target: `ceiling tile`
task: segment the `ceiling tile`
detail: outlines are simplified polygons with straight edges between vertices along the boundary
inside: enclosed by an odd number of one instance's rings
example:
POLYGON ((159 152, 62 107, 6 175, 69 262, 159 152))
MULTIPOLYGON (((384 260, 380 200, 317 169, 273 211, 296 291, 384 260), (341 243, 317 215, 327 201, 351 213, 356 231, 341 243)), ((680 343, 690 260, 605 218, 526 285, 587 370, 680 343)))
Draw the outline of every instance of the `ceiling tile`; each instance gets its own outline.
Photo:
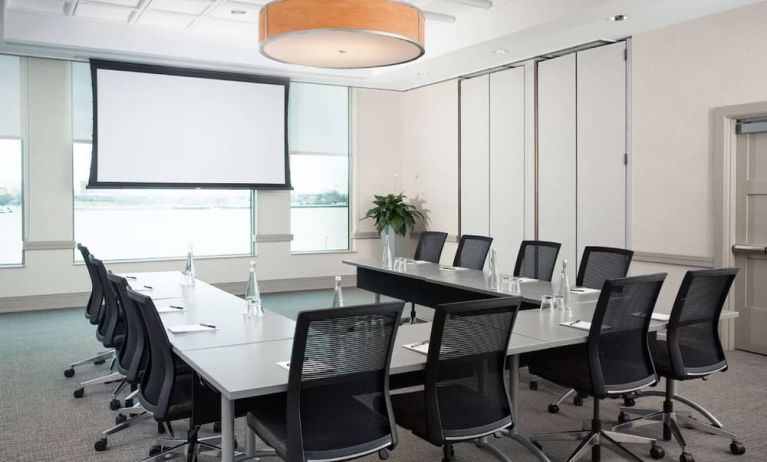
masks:
POLYGON ((261 5, 236 1, 229 0, 214 9, 210 16, 214 18, 254 23, 258 22, 261 5))
POLYGON ((184 29, 196 18, 195 16, 176 13, 172 13, 152 10, 148 10, 143 13, 137 23, 141 25, 151 26, 169 29, 184 29))
POLYGON ((134 10, 130 8, 112 5, 102 4, 97 4, 85 3, 81 1, 77 5, 75 12, 76 17, 99 20, 110 21, 127 22, 131 14, 134 10))
POLYGON ((134 8, 138 7, 140 0, 90 0, 84 1, 86 0, 81 0, 80 3, 91 3, 95 4, 97 3, 113 5, 124 6, 134 8))
POLYGON ((6 8, 10 10, 30 11, 34 12, 54 14, 64 14, 66 11, 66 4, 64 0, 7 0, 6 8))
POLYGON ((152 10, 159 10, 171 12, 195 15, 200 15, 212 4, 212 0, 153 0, 149 7, 152 10))
POLYGON ((199 23, 194 27, 194 31, 198 32, 214 34, 243 35, 241 36, 253 36, 256 43, 258 39, 258 25, 252 23, 240 21, 236 21, 213 18, 206 18, 199 23))

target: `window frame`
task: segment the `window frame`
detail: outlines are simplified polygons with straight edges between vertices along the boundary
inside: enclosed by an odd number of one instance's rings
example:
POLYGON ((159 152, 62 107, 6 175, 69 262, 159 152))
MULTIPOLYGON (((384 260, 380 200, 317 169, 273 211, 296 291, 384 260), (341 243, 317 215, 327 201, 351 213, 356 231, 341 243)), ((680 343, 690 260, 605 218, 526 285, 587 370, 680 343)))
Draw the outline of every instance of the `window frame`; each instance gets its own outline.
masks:
MULTIPOLYGON (((314 250, 308 250, 294 251, 291 243, 290 255, 297 255, 328 254, 353 253, 352 242, 352 219, 353 201, 352 197, 353 185, 353 133, 354 123, 353 118, 354 114, 353 109, 353 95, 352 87, 346 87, 347 91, 347 153, 309 152, 289 150, 289 155, 292 163, 293 156, 306 156, 345 157, 348 159, 347 164, 347 183, 348 187, 347 194, 347 214, 346 248, 340 249, 314 250)), ((289 212, 293 211, 292 196, 289 200, 289 212)), ((294 235, 293 222, 291 218, 291 225, 290 229, 291 235, 294 235)), ((321 207, 294 207, 297 208, 323 208, 321 207)), ((292 175, 292 180, 295 187, 295 175, 292 175)), ((327 85, 325 84, 311 84, 314 85, 327 85)))

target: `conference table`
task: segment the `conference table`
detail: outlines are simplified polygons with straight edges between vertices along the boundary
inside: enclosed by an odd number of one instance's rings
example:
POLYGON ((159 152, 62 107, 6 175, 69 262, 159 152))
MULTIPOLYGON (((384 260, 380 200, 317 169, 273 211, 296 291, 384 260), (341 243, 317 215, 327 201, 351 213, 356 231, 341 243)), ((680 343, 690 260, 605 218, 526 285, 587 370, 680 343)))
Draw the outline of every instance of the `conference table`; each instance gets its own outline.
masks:
MULTIPOLYGON (((295 322, 272 311, 265 304, 265 315, 260 318, 248 318, 244 316, 247 301, 198 280, 194 286, 182 286, 180 272, 128 273, 130 286, 153 298, 157 307, 171 304, 185 309, 161 314, 165 328, 203 322, 215 325, 215 330, 179 334, 167 333, 174 353, 186 362, 200 377, 220 394, 221 416, 222 462, 233 462, 238 458, 234 446, 235 401, 287 391, 288 371, 276 363, 290 360, 295 322)), ((383 295, 431 306, 441 303, 511 295, 494 287, 481 270, 453 269, 430 263, 413 263, 397 270, 386 268, 376 261, 344 261, 357 268, 357 286, 376 293, 376 301, 383 295)), ((599 292, 587 290, 572 294, 570 310, 564 311, 523 310, 519 312, 508 348, 510 359, 510 392, 516 426, 506 435, 524 446, 541 461, 548 462, 547 456, 517 432, 522 421, 519 417, 519 356, 526 353, 586 342, 589 331, 564 326, 559 323, 574 320, 588 321, 592 318, 599 292)), ((431 323, 399 326, 391 361, 390 376, 425 370, 426 356, 402 346, 430 338, 431 323)), ((542 295, 552 294, 554 288, 550 282, 524 279, 521 285, 523 304, 538 304, 542 295)), ((247 429, 244 458, 257 455, 255 435, 247 429)), ((663 330, 667 322, 652 320, 650 331, 663 330)), ((727 312, 722 317, 735 317, 737 313, 727 312)))

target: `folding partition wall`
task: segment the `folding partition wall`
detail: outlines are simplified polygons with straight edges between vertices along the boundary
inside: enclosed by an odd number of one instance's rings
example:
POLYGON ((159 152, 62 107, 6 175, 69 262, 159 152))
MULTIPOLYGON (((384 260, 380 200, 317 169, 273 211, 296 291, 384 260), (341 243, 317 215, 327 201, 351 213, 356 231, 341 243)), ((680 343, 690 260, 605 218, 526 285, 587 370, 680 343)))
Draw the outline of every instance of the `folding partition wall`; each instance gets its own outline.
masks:
POLYGON ((535 200, 524 186, 537 180, 537 234, 539 239, 559 242, 563 245, 558 265, 567 258, 573 284, 584 246, 591 245, 626 247, 626 164, 627 140, 626 117, 626 42, 620 42, 539 62, 537 76, 537 174, 525 152, 525 136, 534 118, 525 115, 534 103, 529 86, 525 85, 526 72, 523 66, 462 80, 460 87, 460 198, 460 228, 462 234, 479 234, 493 236, 502 273, 512 272, 520 240, 525 238, 526 223, 536 220, 526 208, 527 203, 535 200))

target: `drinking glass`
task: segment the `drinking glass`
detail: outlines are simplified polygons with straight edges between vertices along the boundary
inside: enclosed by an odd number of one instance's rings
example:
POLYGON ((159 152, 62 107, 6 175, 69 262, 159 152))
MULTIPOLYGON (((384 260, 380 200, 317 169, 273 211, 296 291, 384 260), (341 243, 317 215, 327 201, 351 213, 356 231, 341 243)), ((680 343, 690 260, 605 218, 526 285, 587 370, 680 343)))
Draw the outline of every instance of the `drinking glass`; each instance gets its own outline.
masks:
POLYGON ((499 290, 502 292, 511 293, 512 286, 511 285, 511 280, 512 280, 511 276, 507 275, 502 275, 501 277, 499 290))
POLYGON ((565 309, 564 298, 563 296, 558 294, 553 296, 553 307, 554 311, 564 311, 565 309))
POLYGON ((518 278, 511 278, 510 281, 510 292, 512 295, 519 296, 521 295, 521 280, 518 278))
POLYGON ((553 309, 553 297, 550 295, 544 295, 541 300, 540 311, 543 312, 545 311, 548 312, 553 309))

